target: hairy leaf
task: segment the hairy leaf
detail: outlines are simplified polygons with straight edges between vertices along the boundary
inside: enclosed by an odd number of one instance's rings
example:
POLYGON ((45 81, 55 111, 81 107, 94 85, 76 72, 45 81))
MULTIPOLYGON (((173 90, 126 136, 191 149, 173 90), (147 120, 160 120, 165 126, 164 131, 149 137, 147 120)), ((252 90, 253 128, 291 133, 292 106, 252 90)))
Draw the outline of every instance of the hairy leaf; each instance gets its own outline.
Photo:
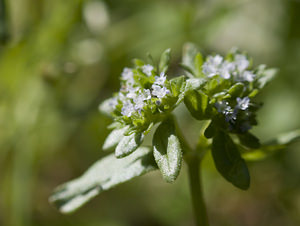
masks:
POLYGON ((256 149, 260 147, 260 144, 259 139, 252 134, 248 132, 247 133, 239 134, 238 135, 240 141, 242 145, 246 146, 247 147, 252 149, 256 149))
POLYGON ((73 212, 100 193, 113 187, 119 184, 130 180, 138 176, 142 175, 155 169, 157 169, 152 153, 151 148, 147 147, 140 147, 137 152, 127 157, 117 160, 113 154, 107 156, 101 159, 94 164, 79 178, 66 183, 57 188, 49 199, 49 201, 55 205, 61 213, 68 213, 73 212))
POLYGON ((114 110, 113 106, 110 104, 111 102, 114 98, 112 97, 113 98, 109 98, 103 101, 99 106, 99 111, 103 114, 107 116, 111 117, 111 114, 114 110))
POLYGON ((130 154, 136 150, 139 147, 143 140, 144 136, 142 133, 133 133, 133 134, 126 136, 123 137, 120 141, 116 148, 115 153, 116 157, 118 158, 122 158, 130 154))
POLYGON ((174 182, 179 174, 181 168, 182 156, 182 152, 179 140, 176 135, 174 122, 173 119, 168 119, 161 123, 157 129, 153 137, 153 151, 154 157, 165 181, 170 182, 174 182))
POLYGON ((105 150, 109 150, 115 147, 121 141, 124 136, 124 133, 128 130, 129 126, 128 126, 121 128, 117 128, 112 131, 107 137, 103 145, 102 149, 105 150))

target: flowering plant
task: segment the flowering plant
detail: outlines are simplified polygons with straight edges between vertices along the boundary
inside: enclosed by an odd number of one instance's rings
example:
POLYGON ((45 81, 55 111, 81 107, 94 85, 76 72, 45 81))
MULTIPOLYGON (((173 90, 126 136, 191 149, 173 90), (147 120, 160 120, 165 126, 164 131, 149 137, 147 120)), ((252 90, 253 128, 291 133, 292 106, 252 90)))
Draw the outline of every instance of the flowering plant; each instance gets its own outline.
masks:
POLYGON ((73 211, 104 190, 158 168, 161 172, 163 179, 168 182, 174 182, 179 174, 183 158, 188 165, 192 196, 197 225, 208 225, 204 202, 201 193, 199 174, 199 165, 205 153, 211 150, 216 168, 225 179, 240 189, 248 189, 250 184, 250 177, 245 159, 261 158, 277 150, 283 149, 287 145, 299 137, 299 131, 286 134, 266 144, 260 144, 259 139, 249 132, 253 126, 257 125, 256 112, 262 105, 253 99, 275 75, 276 69, 268 69, 264 64, 254 68, 251 58, 235 49, 229 52, 226 57, 215 55, 203 57, 193 44, 188 43, 184 46, 183 57, 181 65, 186 74, 169 79, 167 74, 170 61, 170 49, 166 50, 162 55, 158 67, 152 62, 146 63, 140 60, 135 60, 133 68, 124 68, 120 78, 120 90, 100 105, 100 111, 112 118, 113 122, 109 127, 112 131, 104 142, 103 150, 115 150, 115 153, 107 156, 97 162, 81 177, 58 187, 50 199, 62 212, 67 213, 73 211), (182 101, 194 119, 205 121, 196 147, 191 147, 185 139, 172 112, 182 101), (153 129, 155 124, 159 124, 154 133, 151 147, 142 145, 145 136, 153 129))

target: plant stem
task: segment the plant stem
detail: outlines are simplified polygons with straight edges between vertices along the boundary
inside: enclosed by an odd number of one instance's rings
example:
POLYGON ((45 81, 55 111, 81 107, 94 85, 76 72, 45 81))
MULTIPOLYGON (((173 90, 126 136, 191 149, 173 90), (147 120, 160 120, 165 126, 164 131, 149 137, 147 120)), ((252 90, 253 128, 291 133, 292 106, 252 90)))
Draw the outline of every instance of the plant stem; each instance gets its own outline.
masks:
POLYGON ((189 181, 190 185, 192 201, 195 216, 196 224, 198 226, 209 226, 209 224, 205 205, 203 197, 202 186, 201 182, 200 167, 200 159, 197 155, 191 156, 191 154, 187 160, 186 158, 188 165, 189 181))

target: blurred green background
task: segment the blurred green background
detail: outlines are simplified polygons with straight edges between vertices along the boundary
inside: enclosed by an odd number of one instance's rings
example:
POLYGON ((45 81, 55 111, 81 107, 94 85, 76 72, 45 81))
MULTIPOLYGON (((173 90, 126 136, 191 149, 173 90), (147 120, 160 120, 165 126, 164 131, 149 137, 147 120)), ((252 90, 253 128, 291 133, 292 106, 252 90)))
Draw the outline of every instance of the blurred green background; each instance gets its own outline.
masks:
MULTIPOLYGON (((137 226, 194 225, 185 166, 174 185, 164 183, 159 173, 155 172, 105 192, 74 214, 68 216, 62 215, 48 203, 48 197, 57 185, 79 176, 94 162, 106 154, 101 151, 101 146, 108 132, 106 128, 111 121, 98 112, 98 104, 119 88, 118 78, 124 66, 130 66, 132 57, 146 58, 147 51, 156 59, 163 50, 172 47, 172 61, 174 65, 180 61, 182 44, 188 41, 196 43, 204 54, 215 52, 225 54, 233 45, 249 52, 254 58, 256 64, 263 63, 280 69, 278 76, 258 98, 265 103, 258 117, 260 124, 254 131, 263 142, 279 133, 300 128, 300 1, 296 0, 157 0, 50 0, 0 0, 0 225, 7 226, 137 226)), ((250 191, 239 191, 218 175, 209 155, 205 160, 203 172, 204 176, 204 191, 211 225, 274 226, 295 226, 300 224, 300 143, 263 161, 249 164, 252 180, 250 191)), ((192 141, 200 124, 191 119, 187 112, 179 109, 180 122, 185 134, 192 141)), ((179 75, 183 72, 176 67, 171 67, 174 74, 179 75)))

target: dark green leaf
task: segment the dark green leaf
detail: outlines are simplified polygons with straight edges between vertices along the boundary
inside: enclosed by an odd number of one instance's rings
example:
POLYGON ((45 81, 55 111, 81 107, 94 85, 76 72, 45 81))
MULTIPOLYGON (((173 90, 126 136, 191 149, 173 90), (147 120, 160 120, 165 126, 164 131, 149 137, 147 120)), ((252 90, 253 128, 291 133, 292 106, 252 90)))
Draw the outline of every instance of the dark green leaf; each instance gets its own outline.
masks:
POLYGON ((165 73, 167 71, 170 61, 170 51, 172 50, 168 49, 164 51, 161 56, 159 64, 159 70, 160 74, 161 72, 165 73))
POLYGON ((181 168, 182 156, 182 152, 179 140, 176 135, 174 122, 173 119, 168 119, 160 124, 155 133, 153 137, 153 151, 154 157, 165 181, 170 182, 174 182, 179 174, 181 168))
POLYGON ((130 154, 136 150, 139 147, 143 140, 144 136, 142 133, 132 133, 131 135, 125 136, 121 139, 116 148, 115 152, 115 156, 118 158, 122 158, 130 154))
POLYGON ((230 182, 237 187, 244 190, 248 189, 250 184, 250 177, 249 172, 247 166, 245 162, 242 158, 237 147, 231 139, 229 135, 219 130, 215 136, 214 135, 212 146, 212 154, 216 167, 219 172, 226 180, 230 182))
POLYGON ((238 134, 239 139, 242 145, 246 146, 247 147, 252 149, 256 149, 260 147, 260 144, 259 139, 252 134, 248 132, 249 133, 238 134))
POLYGON ((200 91, 194 90, 192 90, 185 93, 184 102, 187 108, 193 117, 199 120, 208 119, 211 115, 211 108, 209 105, 209 100, 207 96, 203 93, 200 91))
POLYGON ((204 136, 209 139, 213 137, 215 133, 216 129, 213 121, 211 121, 208 127, 205 129, 204 136))
POLYGON ((261 160, 277 152, 277 151, 284 150, 291 144, 295 142, 300 140, 300 130, 296 130, 286 133, 282 134, 273 139, 272 140, 261 145, 262 146, 258 149, 253 150, 249 151, 244 151, 246 152, 242 154, 245 159, 254 161, 261 160))
POLYGON ((242 83, 237 83, 233 85, 228 91, 229 94, 234 97, 238 97, 239 96, 243 93, 244 89, 244 84, 242 83))
POLYGON ((113 187, 119 184, 130 180, 158 168, 157 167, 153 158, 151 147, 140 147, 136 152, 129 156, 121 159, 116 159, 113 154, 107 156, 101 159, 90 167, 82 176, 78 178, 62 185, 57 188, 49 199, 49 201, 55 205, 62 213, 68 213, 73 212, 100 193, 113 187))

